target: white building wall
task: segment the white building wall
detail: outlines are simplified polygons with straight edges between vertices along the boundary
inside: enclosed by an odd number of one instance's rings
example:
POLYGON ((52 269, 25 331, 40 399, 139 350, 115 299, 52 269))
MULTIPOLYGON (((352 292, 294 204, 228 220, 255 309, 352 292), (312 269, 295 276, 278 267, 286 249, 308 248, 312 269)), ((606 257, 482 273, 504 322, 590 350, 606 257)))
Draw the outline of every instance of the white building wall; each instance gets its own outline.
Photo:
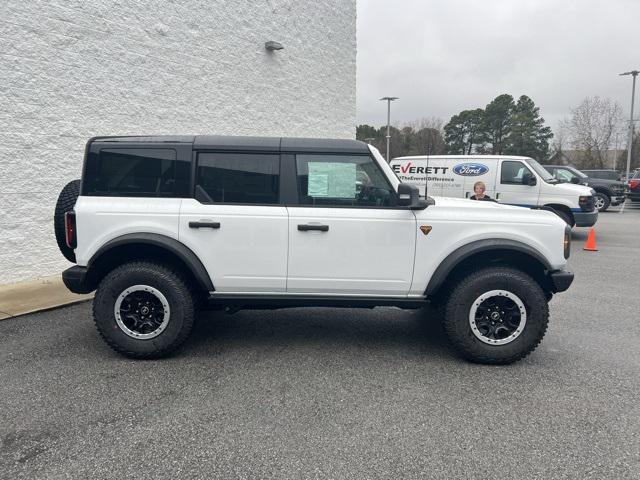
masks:
POLYGON ((3 0, 0 4, 0 129, 3 139, 0 150, 0 284, 58 273, 69 265, 56 248, 51 218, 58 193, 65 183, 80 176, 84 144, 89 137, 99 135, 154 134, 224 134, 353 138, 355 133, 356 0, 227 1, 215 0, 140 0, 136 1, 82 0, 3 0), (270 39, 284 44, 284 50, 268 53, 263 46, 270 39))

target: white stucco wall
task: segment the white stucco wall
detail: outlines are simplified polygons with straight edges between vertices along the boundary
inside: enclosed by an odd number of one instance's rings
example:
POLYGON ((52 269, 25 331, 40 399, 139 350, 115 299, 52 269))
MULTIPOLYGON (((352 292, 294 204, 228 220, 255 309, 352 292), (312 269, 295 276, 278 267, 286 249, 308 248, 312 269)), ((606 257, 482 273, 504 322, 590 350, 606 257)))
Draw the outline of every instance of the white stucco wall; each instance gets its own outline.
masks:
POLYGON ((58 192, 67 181, 79 178, 84 144, 90 136, 119 134, 225 134, 354 138, 355 130, 356 0, 267 0, 263 2, 206 0, 139 0, 135 2, 99 0, 67 0, 61 3, 44 0, 5 0, 0 3, 0 130, 3 139, 0 151, 0 284, 58 273, 69 265, 56 248, 51 218, 58 192), (271 54, 263 48, 267 40, 280 41, 286 49, 271 54))

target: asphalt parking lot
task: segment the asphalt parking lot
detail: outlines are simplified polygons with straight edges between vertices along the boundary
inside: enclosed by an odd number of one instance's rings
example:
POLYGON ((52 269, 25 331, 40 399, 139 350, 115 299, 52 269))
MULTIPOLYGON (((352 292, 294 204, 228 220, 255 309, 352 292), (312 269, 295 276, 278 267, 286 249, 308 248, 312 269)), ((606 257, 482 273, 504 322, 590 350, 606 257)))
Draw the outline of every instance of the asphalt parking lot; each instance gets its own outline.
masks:
POLYGON ((103 343, 93 327, 90 303, 0 321, 0 478, 424 478, 640 478, 640 308, 637 301, 640 288, 640 207, 627 206, 601 214, 597 227, 598 253, 581 250, 588 230, 576 228, 571 263, 577 278, 569 291, 552 299, 550 328, 541 346, 525 360, 506 368, 472 365, 456 358, 446 344, 436 319, 423 314, 382 307, 374 310, 308 309, 206 314, 184 349, 175 357, 159 361, 136 362, 119 357, 103 343))

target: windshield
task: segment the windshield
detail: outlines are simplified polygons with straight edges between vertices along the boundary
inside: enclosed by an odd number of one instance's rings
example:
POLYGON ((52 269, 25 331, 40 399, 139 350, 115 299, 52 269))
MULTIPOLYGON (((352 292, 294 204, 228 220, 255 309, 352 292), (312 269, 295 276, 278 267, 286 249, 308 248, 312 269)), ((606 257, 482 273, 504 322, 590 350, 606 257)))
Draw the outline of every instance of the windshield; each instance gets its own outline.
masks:
POLYGON ((576 169, 572 168, 570 169, 566 169, 568 170, 577 176, 581 178, 588 178, 588 176, 582 172, 576 169))
POLYGON ((553 177, 547 170, 534 159, 528 158, 527 162, 531 167, 545 182, 550 183, 558 183, 558 180, 553 177))
POLYGON ((402 183, 398 176, 386 161, 377 148, 372 145, 368 145, 369 149, 378 163, 381 169, 385 172, 387 177, 397 191, 397 189, 399 184, 402 183))

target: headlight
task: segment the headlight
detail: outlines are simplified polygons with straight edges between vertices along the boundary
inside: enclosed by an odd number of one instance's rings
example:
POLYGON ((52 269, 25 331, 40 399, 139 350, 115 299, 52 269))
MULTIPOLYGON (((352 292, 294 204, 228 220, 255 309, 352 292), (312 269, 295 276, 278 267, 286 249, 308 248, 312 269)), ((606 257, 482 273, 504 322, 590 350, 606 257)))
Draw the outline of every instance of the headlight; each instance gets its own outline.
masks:
POLYGON ((571 243, 571 229, 568 225, 565 229, 563 246, 564 252, 564 259, 568 259, 570 255, 571 243))

